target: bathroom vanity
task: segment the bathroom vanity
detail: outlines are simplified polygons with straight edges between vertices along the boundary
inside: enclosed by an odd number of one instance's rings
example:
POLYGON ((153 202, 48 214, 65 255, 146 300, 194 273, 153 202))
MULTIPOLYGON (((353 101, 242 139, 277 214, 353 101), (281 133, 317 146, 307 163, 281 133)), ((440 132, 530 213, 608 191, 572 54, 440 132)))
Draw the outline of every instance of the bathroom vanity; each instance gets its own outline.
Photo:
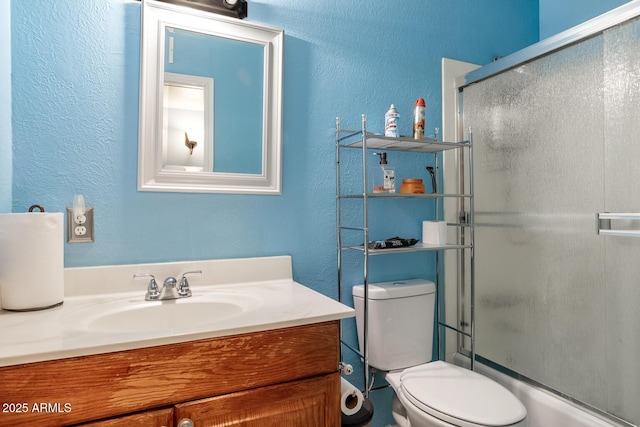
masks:
MULTIPOLYGON (((221 268, 220 260, 200 263, 207 286, 192 285, 194 296, 239 293, 255 296, 258 303, 227 319, 216 320, 215 326, 203 324, 192 328, 173 326, 163 332, 150 326, 146 330, 108 331, 97 321, 78 321, 78 313, 97 312, 114 301, 112 295, 89 295, 68 297, 62 307, 38 313, 0 313, 0 330, 10 332, 0 337, 0 426, 18 425, 163 426, 340 426, 339 319, 353 316, 352 309, 294 282, 290 276, 290 258, 275 257, 252 263, 252 269, 239 260, 228 260, 238 264, 221 268), (259 268, 261 261, 271 266, 263 272, 264 281, 244 281, 248 272, 259 268), (229 268, 243 270, 237 279, 245 282, 229 283, 229 268), (54 329, 54 333, 26 335, 37 327, 54 329)), ((107 273, 99 268, 96 272, 66 270, 71 293, 85 273, 107 273)), ((192 267, 179 262, 179 266, 147 265, 160 273, 165 268, 183 271, 192 267)), ((128 293, 115 299, 131 304, 144 297, 144 290, 140 295, 128 293)), ((140 266, 118 266, 123 279, 140 266)))
POLYGON ((240 424, 250 426, 338 426, 340 421, 339 399, 340 393, 340 375, 338 371, 338 326, 336 321, 310 325, 110 353, 34 363, 0 368, 0 391, 3 407, 0 426, 19 425, 39 426, 66 425, 130 414, 135 415, 88 423, 93 426, 127 425, 132 426, 176 426, 181 419, 192 419, 195 425, 218 426, 240 424))

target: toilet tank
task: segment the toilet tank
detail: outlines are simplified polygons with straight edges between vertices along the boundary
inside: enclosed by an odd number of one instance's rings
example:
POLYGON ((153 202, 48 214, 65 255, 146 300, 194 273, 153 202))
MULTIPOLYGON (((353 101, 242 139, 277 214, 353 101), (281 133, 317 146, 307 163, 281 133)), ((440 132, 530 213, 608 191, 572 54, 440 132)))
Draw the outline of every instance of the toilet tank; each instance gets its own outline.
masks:
MULTIPOLYGON (((422 279, 408 280, 368 284, 368 350, 369 365, 383 371, 398 370, 432 361, 432 351, 434 324, 435 296, 435 283, 422 279)), ((356 315, 357 331, 360 348, 363 352, 364 322, 364 285, 356 285, 352 290, 356 315)))

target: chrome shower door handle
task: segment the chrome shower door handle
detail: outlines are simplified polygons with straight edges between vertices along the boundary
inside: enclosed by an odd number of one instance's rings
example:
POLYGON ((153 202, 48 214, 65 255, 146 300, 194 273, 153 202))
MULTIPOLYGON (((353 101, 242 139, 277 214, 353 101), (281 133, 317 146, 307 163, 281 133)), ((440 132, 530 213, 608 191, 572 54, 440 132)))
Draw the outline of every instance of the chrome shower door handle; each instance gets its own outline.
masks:
POLYGON ((611 223, 612 220, 632 221, 640 221, 640 213, 613 213, 606 212, 596 214, 597 234, 602 235, 629 237, 640 237, 640 229, 613 229, 611 223))

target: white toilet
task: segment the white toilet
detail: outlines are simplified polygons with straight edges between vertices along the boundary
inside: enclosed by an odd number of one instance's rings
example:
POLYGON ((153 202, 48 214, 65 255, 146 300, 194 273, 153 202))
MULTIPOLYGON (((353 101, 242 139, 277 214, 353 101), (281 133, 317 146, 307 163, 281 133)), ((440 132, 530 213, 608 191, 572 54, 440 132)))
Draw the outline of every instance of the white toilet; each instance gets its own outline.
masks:
MULTIPOLYGON (((403 281, 368 284, 368 327, 369 365, 385 373, 385 378, 395 391, 392 409, 394 418, 400 427, 478 427, 497 426, 523 427, 527 425, 525 407, 511 392, 496 382, 475 372, 441 361, 431 362, 435 303, 435 283, 421 279, 403 281)), ((353 286, 353 292, 360 349, 363 348, 364 308, 364 286, 353 286)))

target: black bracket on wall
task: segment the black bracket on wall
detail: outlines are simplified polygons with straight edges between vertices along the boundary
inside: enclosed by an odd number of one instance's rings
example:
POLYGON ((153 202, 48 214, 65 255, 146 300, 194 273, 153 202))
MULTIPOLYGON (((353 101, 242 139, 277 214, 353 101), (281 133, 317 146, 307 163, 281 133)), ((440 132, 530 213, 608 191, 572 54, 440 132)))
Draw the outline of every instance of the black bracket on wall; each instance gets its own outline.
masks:
POLYGON ((164 2, 189 7, 205 11, 224 15, 241 19, 248 17, 248 6, 246 0, 158 0, 164 2))

